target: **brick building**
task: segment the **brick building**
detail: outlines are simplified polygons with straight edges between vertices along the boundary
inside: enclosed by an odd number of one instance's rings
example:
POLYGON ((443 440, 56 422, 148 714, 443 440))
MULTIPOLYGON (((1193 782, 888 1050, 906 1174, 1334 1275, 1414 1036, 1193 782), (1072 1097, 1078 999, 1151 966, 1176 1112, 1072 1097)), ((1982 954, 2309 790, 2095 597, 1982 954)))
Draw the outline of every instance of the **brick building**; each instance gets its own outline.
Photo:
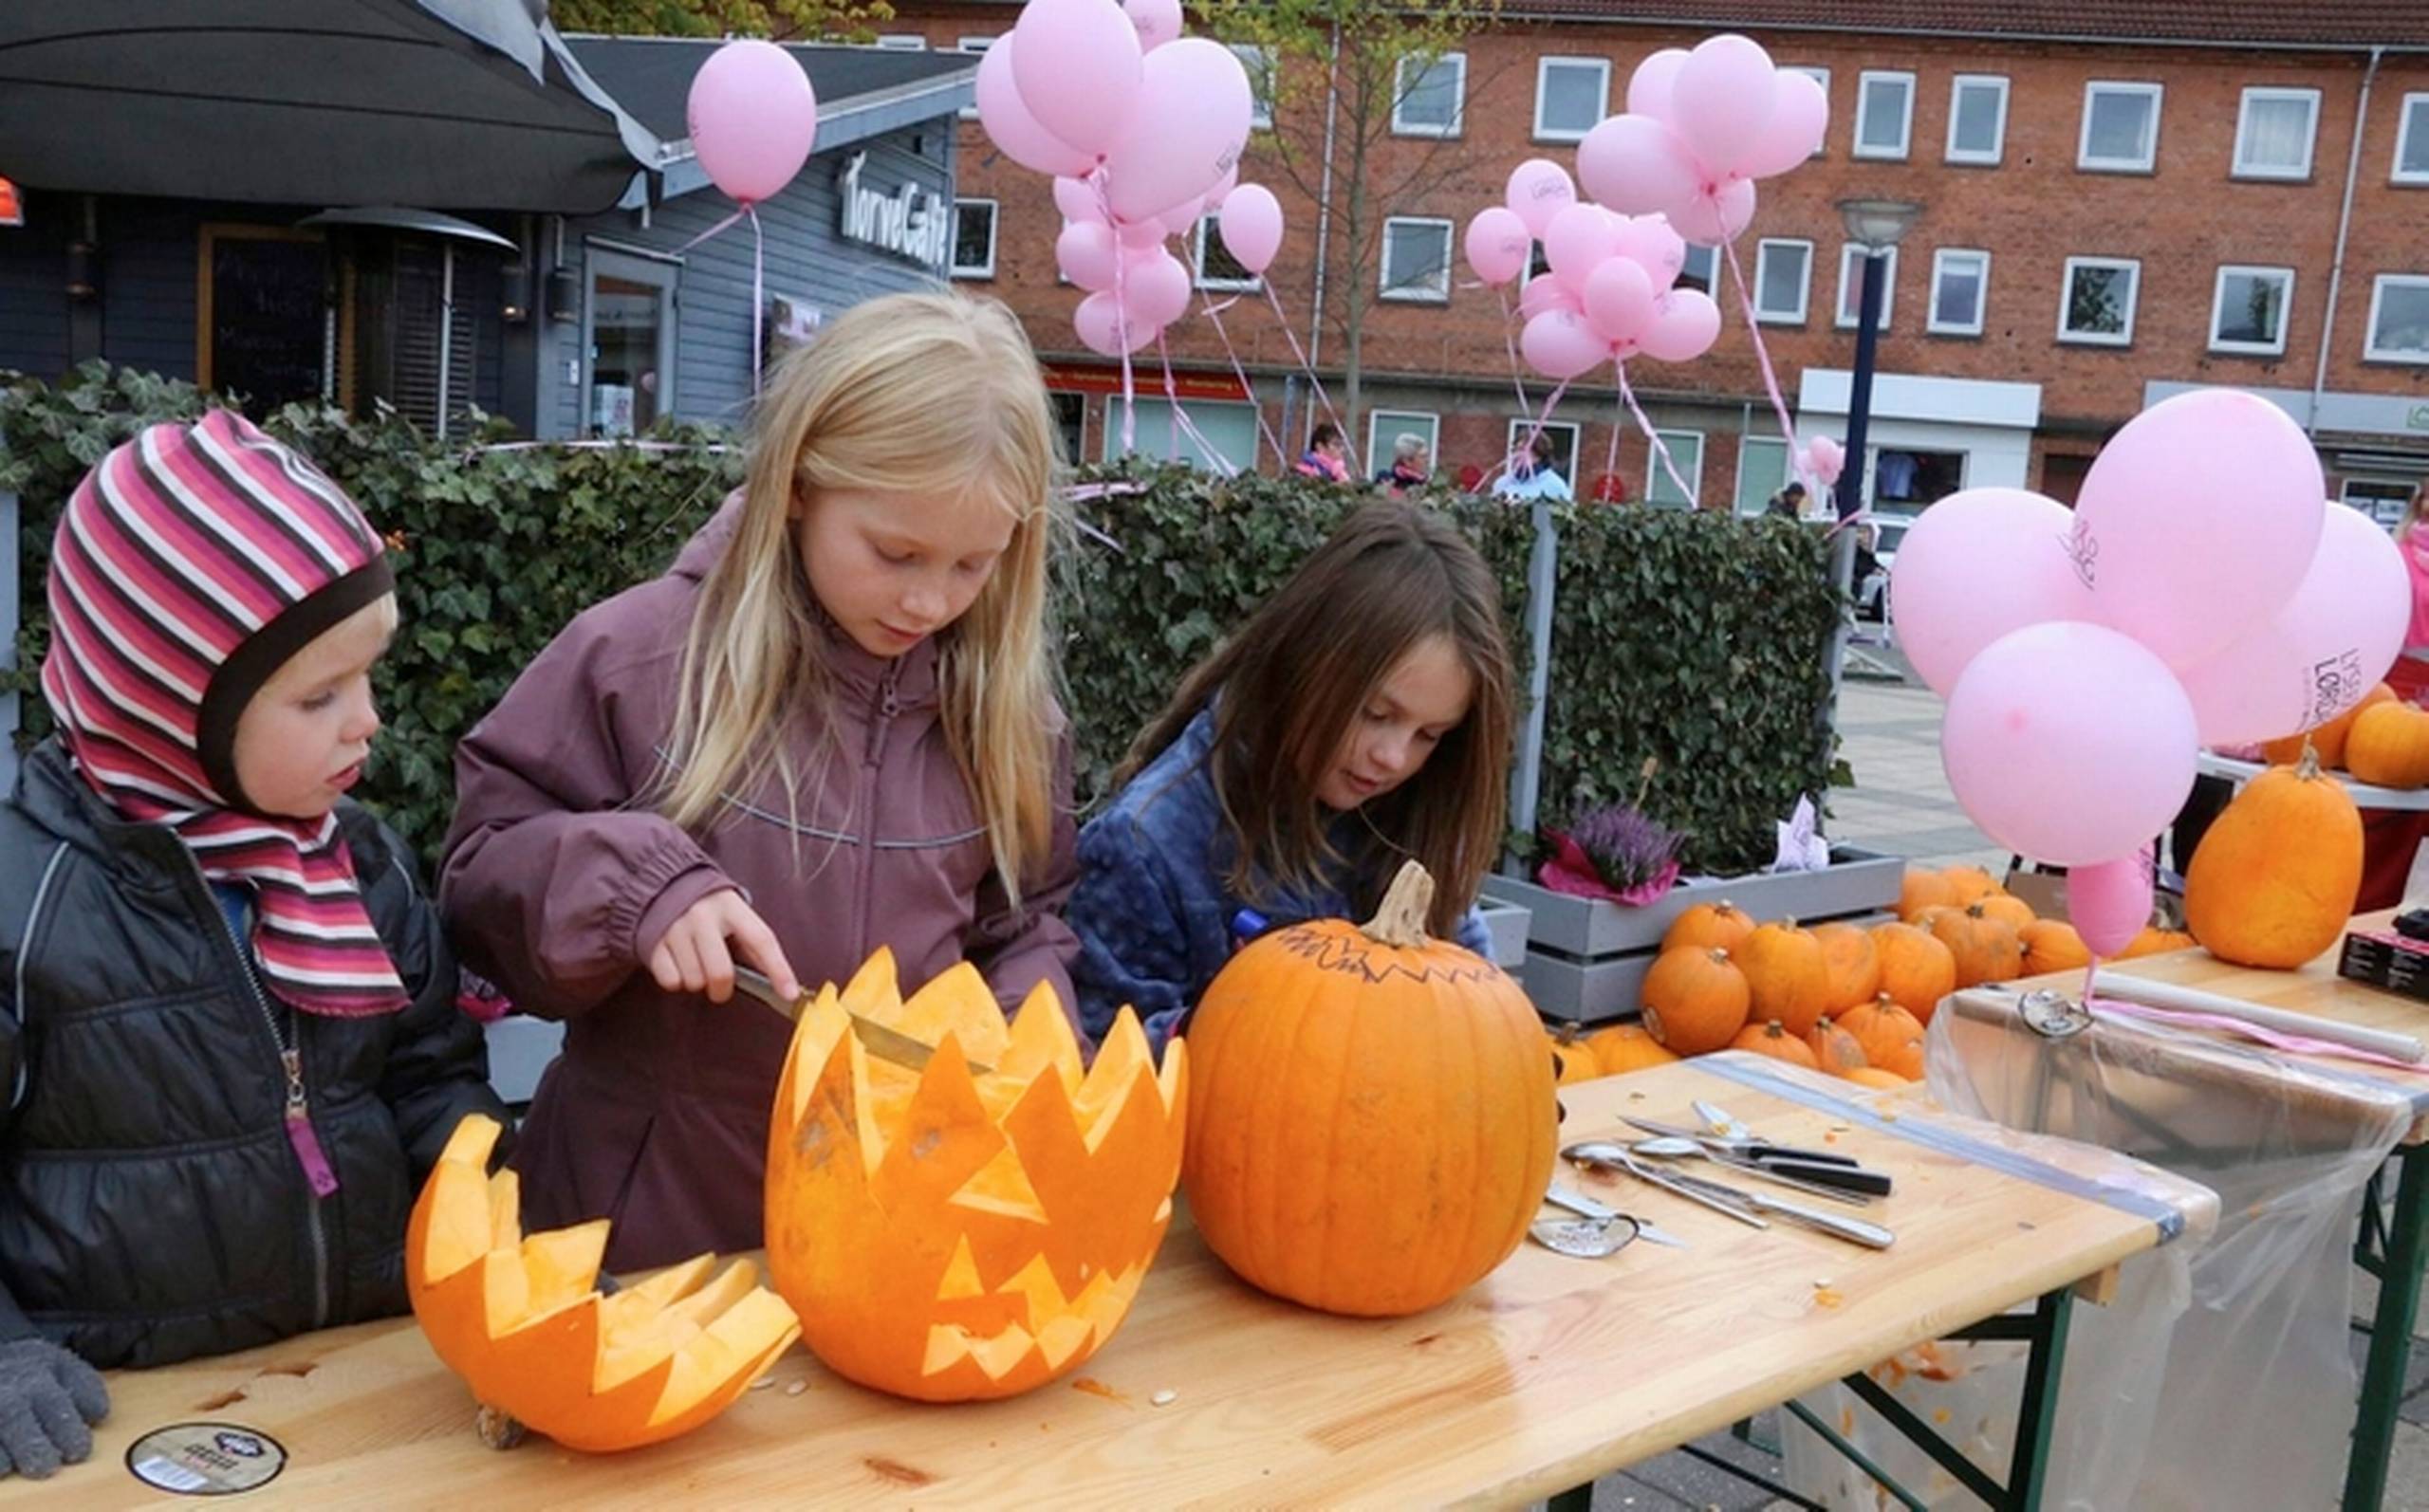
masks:
MULTIPOLYGON (((1500 297, 1470 285, 1456 235, 1524 157, 1545 154, 1571 166, 1576 137, 1623 101, 1628 75, 1646 53, 1735 28, 1824 81, 1833 109, 1826 146, 1807 167, 1771 181, 1737 250, 1777 372, 1806 434, 1843 429, 1859 273, 1834 202, 1861 194, 1921 203, 1891 272, 1873 425, 1878 502, 1913 508, 1957 488, 2010 483, 2071 498, 2103 435, 2149 403, 2190 384, 2244 386, 2276 400, 2310 431, 2343 496, 2385 510, 2429 468, 2429 9, 2384 0, 1671 0, 1651 23, 1622 0, 1519 0, 1421 79, 1369 168, 1377 185, 1414 175, 1416 187, 1388 203, 1381 267, 1346 268, 1335 243, 1326 280, 1363 277, 1379 291, 1363 338, 1364 399, 1350 427, 1363 455, 1407 432, 1433 437, 1444 470, 1493 465, 1517 419, 1500 297)), ((996 157, 973 120, 962 126, 960 264, 970 282, 1019 309, 1054 375, 1076 451, 1103 455, 1113 368, 1078 346, 1068 323, 1079 293, 1057 278, 1051 248, 1059 224, 1042 178, 996 157)), ((1730 272, 1706 252, 1690 261, 1725 309, 1721 342, 1691 365, 1631 364, 1631 378, 1705 505, 1756 508, 1782 478, 1786 460, 1730 272)), ((1316 208, 1270 169, 1262 133, 1242 175, 1274 188, 1290 221, 1273 288, 1330 384, 1340 378, 1339 310, 1319 308, 1316 208)), ((1278 466, 1203 319, 1173 329, 1187 414, 1234 459, 1278 466)), ((1295 452, 1311 411, 1270 307, 1243 301, 1229 321, 1269 425, 1295 452)), ((1017 16, 1016 4, 900 0, 886 46, 979 49, 1017 16)), ((1604 472, 1619 405, 1607 375, 1572 388, 1556 417, 1588 484, 1604 472)), ((1629 497, 1677 502, 1631 423, 1620 431, 1617 471, 1629 497)), ((1171 433, 1158 405, 1142 405, 1138 444, 1161 451, 1171 433)), ((1324 108, 1321 87, 1285 97, 1287 112, 1324 108)))

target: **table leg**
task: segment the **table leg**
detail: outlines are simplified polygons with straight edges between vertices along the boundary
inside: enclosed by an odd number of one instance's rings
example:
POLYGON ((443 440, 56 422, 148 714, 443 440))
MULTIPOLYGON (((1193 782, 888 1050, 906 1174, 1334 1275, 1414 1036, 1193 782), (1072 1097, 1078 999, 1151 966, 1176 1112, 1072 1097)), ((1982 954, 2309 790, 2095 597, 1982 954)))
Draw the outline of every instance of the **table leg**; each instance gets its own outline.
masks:
MULTIPOLYGON (((2008 1484, 2002 1487, 1953 1444, 1862 1372, 1844 1378, 1844 1384, 1983 1503, 2003 1512, 2037 1512, 2054 1425, 2054 1409, 2061 1380, 2072 1295, 2069 1287, 2043 1294, 2031 1318, 1995 1318, 1956 1333, 1955 1337, 2014 1339, 2029 1342, 2028 1361, 2008 1484)), ((1867 1469, 1902 1501, 1904 1490, 1867 1469)))
POLYGON ((2422 1284, 2424 1228, 2429 1228, 2429 1147, 2414 1147, 2394 1152, 2401 1167, 2392 1223, 2378 1271, 2380 1287, 2343 1501, 2345 1512, 2377 1512, 2384 1494, 2393 1434, 2406 1376, 2415 1317, 2422 1284))
POLYGON ((1589 1482, 1553 1495, 1547 1501, 1547 1512, 1591 1512, 1593 1484, 1589 1482))

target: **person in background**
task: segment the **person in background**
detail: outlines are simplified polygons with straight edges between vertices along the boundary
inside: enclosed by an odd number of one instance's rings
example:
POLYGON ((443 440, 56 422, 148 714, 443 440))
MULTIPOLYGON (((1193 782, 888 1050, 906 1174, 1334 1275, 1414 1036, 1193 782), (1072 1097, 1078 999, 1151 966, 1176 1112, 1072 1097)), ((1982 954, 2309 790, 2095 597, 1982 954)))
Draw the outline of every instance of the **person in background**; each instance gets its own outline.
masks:
POLYGON ((1307 478, 1345 485, 1353 481, 1346 460, 1346 445, 1341 429, 1329 421, 1318 423, 1311 433, 1307 449, 1294 465, 1293 470, 1307 478))
POLYGON ((1540 498, 1566 502, 1573 497, 1570 486, 1555 467, 1556 449, 1550 434, 1539 430, 1533 435, 1525 453, 1494 488, 1496 497, 1522 501, 1540 498))
POLYGON ((1791 480, 1771 497, 1766 507, 1766 516, 1794 520, 1801 518, 1807 496, 1807 489, 1802 482, 1791 480))
POLYGON ((1421 437, 1413 433, 1403 433, 1396 437, 1393 465, 1376 474, 1375 483, 1378 489, 1396 498, 1424 488, 1431 476, 1432 467, 1429 446, 1421 437))
POLYGON ((2412 597, 2411 618, 2403 650, 2386 679, 2401 698, 2415 700, 2429 692, 2429 480, 2416 486, 2396 537, 2408 572, 2412 597))

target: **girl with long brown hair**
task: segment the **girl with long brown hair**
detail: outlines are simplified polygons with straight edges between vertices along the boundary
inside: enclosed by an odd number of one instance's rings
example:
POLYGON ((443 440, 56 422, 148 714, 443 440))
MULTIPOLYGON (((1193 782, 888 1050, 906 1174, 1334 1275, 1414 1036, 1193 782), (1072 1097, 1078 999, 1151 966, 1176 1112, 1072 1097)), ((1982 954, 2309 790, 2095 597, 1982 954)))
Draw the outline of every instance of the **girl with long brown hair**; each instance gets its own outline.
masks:
POLYGON ((1170 1035, 1235 947, 1234 922, 1246 909, 1275 923, 1316 916, 1367 916, 1403 859, 1418 859, 1437 881, 1429 931, 1483 952, 1489 942, 1472 905, 1503 837, 1511 718, 1511 666, 1496 580, 1472 544, 1444 517, 1414 505, 1382 502, 1359 509, 1225 644, 1190 673, 1166 710, 1138 738, 1117 781, 1121 791, 1080 837, 1082 876, 1066 914, 1083 946, 1075 975, 1085 1026, 1101 1035, 1123 1004, 1134 1005, 1158 1042, 1170 1035))

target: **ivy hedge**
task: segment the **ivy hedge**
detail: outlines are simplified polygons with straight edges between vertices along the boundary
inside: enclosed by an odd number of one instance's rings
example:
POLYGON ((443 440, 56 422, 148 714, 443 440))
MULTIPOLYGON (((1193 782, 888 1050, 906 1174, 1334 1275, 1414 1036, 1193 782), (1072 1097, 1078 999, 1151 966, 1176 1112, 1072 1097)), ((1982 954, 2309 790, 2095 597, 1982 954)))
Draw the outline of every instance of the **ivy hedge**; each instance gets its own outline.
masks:
MULTIPOLYGON (((1555 509, 1561 550, 1540 812, 1549 821, 1638 794, 1648 757, 1657 762, 1644 806, 1689 836, 1688 865, 1728 872, 1769 860, 1773 821, 1831 776, 1815 721, 1826 691, 1826 649, 1839 613, 1815 535, 1790 523, 1593 506, 1555 509)), ((573 613, 660 570, 739 476, 740 458, 718 431, 664 425, 641 447, 510 446, 500 424, 442 448, 390 414, 356 419, 332 409, 289 405, 263 422, 313 458, 359 500, 397 552, 402 629, 379 675, 386 728, 361 794, 427 853, 441 839, 452 806, 452 747, 573 613)), ((1083 527, 1058 558, 1054 603, 1077 737, 1082 802, 1094 803, 1137 729, 1159 710, 1181 673, 1302 561, 1362 496, 1295 478, 1222 477, 1134 464, 1084 470, 1076 513, 1083 527)), ((186 384, 94 363, 54 386, 20 378, 0 388, 0 488, 20 494, 23 624, 4 686, 23 691, 21 747, 48 731, 35 675, 47 638, 42 585, 58 508, 88 467, 144 424, 195 415, 210 399, 186 384)), ((1476 539, 1500 578, 1520 658, 1531 529, 1526 510, 1446 491, 1432 498, 1476 539)))

